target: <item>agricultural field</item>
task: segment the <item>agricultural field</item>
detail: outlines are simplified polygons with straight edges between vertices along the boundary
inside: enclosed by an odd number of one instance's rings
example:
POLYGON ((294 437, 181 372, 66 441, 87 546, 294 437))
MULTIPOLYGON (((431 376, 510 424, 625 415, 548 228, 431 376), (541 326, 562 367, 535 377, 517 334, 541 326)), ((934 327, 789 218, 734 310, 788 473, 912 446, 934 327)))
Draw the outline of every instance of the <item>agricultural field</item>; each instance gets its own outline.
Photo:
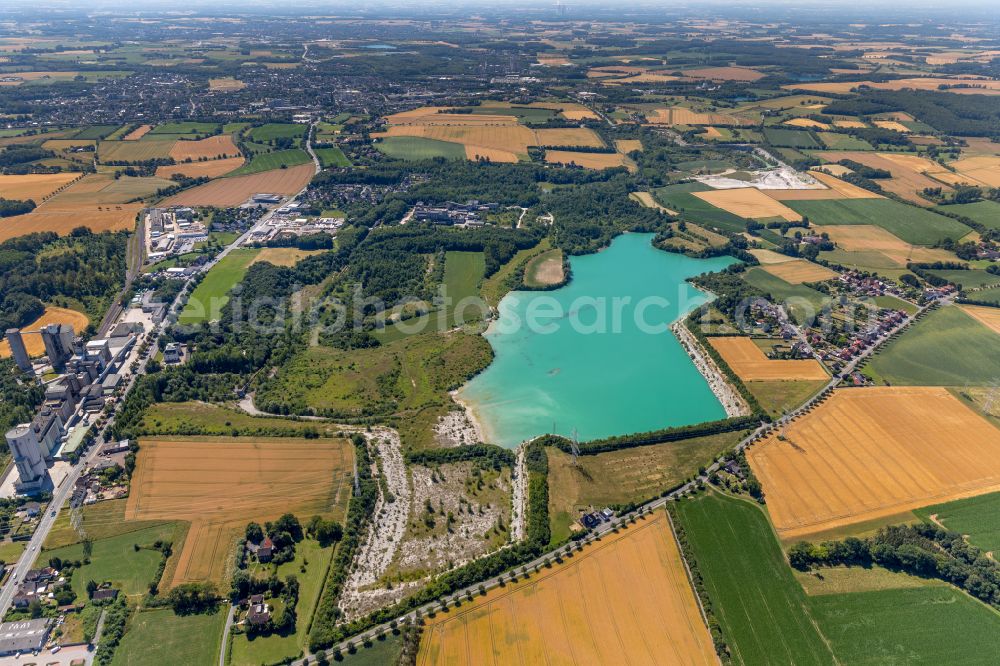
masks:
POLYGON ((176 141, 169 150, 169 156, 178 162, 183 162, 189 160, 196 161, 202 159, 213 160, 240 156, 240 151, 229 134, 221 134, 197 140, 190 140, 184 139, 176 141))
POLYGON ((586 510, 647 500, 680 483, 697 472, 699 468, 735 446, 748 433, 744 432, 732 432, 581 456, 574 463, 572 456, 552 447, 546 449, 549 462, 549 511, 553 540, 558 541, 570 535, 574 524, 586 510))
POLYGON ((859 187, 842 180, 835 175, 839 172, 843 173, 838 165, 825 165, 821 168, 830 173, 812 169, 809 174, 829 189, 806 189, 764 190, 765 194, 779 201, 787 201, 843 199, 883 199, 881 195, 859 187))
POLYGON ((845 200, 786 201, 788 206, 809 219, 811 223, 822 226, 833 225, 872 225, 881 227, 898 238, 914 245, 932 245, 948 238, 957 240, 970 233, 971 229, 957 221, 917 207, 906 205, 890 199, 843 199, 845 200))
POLYGON ((963 310, 985 326, 1000 335, 1000 309, 988 307, 967 305, 961 306, 963 310))
POLYGON ((252 128, 247 134, 250 139, 256 142, 267 142, 279 138, 299 138, 305 136, 307 128, 304 124, 270 123, 252 128))
POLYGON ((992 493, 945 503, 919 508, 913 512, 927 521, 936 523, 948 529, 961 533, 968 542, 986 552, 1000 553, 1000 493, 992 493))
POLYGON ((231 252, 210 270, 192 292, 178 318, 179 323, 195 324, 218 319, 223 308, 228 303, 230 290, 241 281, 260 250, 249 248, 237 248, 231 252))
POLYGON ((790 222, 797 222, 802 220, 802 216, 778 201, 768 196, 760 190, 751 187, 694 192, 694 196, 716 207, 742 218, 764 219, 781 218, 790 222))
POLYGON ((596 170, 611 168, 625 167, 632 171, 636 169, 633 163, 625 156, 619 153, 600 153, 578 152, 555 150, 547 150, 545 154, 545 161, 550 164, 573 165, 596 170))
POLYGON ((189 121, 181 121, 177 122, 168 122, 160 124, 153 128, 149 133, 151 138, 156 135, 178 135, 185 134, 206 135, 214 133, 218 128, 218 124, 189 121))
MULTIPOLYGON (((46 308, 42 315, 37 319, 21 329, 22 337, 27 353, 33 358, 45 355, 45 349, 39 332, 41 328, 50 324, 70 324, 76 333, 82 333, 90 323, 87 315, 78 311, 65 308, 51 306, 46 308)), ((12 355, 8 343, 5 339, 0 342, 0 358, 6 358, 12 355)))
POLYGON ((774 146, 786 147, 804 149, 814 149, 822 147, 813 137, 811 133, 804 131, 766 127, 763 131, 766 141, 770 144, 774 146))
POLYGON ((291 167, 308 164, 312 167, 312 159, 306 151, 299 149, 289 149, 254 155, 248 162, 238 169, 232 172, 232 177, 254 174, 276 170, 285 170, 291 167))
POLYGON ((299 514, 304 518, 318 514, 342 519, 351 490, 352 447, 348 441, 328 439, 225 438, 145 439, 141 441, 125 514, 126 520, 183 520, 192 523, 171 580, 164 582, 164 588, 187 582, 210 581, 220 584, 224 581, 232 544, 247 522, 272 520, 287 512, 299 514))
POLYGON ((120 138, 123 140, 128 140, 132 141, 141 139, 142 137, 153 129, 153 125, 144 124, 137 127, 120 138))
POLYGON ((755 124, 751 119, 729 114, 709 112, 699 112, 683 107, 670 107, 666 108, 656 108, 645 112, 647 122, 651 124, 703 126, 739 126, 755 124))
POLYGON ((814 380, 828 380, 829 376, 821 364, 816 359, 784 360, 769 359, 759 347, 748 337, 739 337, 725 336, 708 338, 710 343, 739 377, 744 381, 814 380))
POLYGON ((217 663, 221 648, 221 638, 227 615, 223 608, 208 614, 176 615, 171 609, 158 609, 137 611, 127 624, 127 630, 115 652, 110 666, 170 666, 179 663, 204 666, 217 663))
POLYGON ((315 173, 314 166, 310 163, 284 169, 280 169, 244 176, 221 179, 178 193, 161 202, 164 206, 237 206, 247 201, 253 194, 264 192, 285 195, 296 194, 309 183, 315 173))
POLYGON ((339 147, 334 146, 327 148, 316 148, 314 151, 319 159, 323 168, 334 167, 347 167, 351 166, 351 161, 347 158, 339 147))
POLYGON ((986 200, 968 204, 957 204, 939 207, 939 211, 964 216, 985 226, 990 229, 1000 229, 1000 203, 992 201, 986 200))
POLYGON ((875 387, 839 390, 817 408, 789 425, 781 436, 775 435, 750 449, 747 458, 763 487, 771 519, 781 539, 792 540, 817 532, 894 515, 934 502, 1000 490, 1000 431, 941 387, 875 387))
POLYGON ((678 503, 676 508, 707 590, 715 616, 719 622, 735 664, 785 663, 790 664, 833 664, 836 660, 815 625, 807 598, 793 576, 764 513, 755 503, 710 492, 678 503))
POLYGON ((831 298, 825 294, 802 284, 791 284, 771 274, 762 267, 755 267, 743 273, 743 278, 746 282, 771 295, 772 299, 787 305, 792 317, 797 323, 801 324, 811 321, 831 298))
POLYGON ((828 384, 829 378, 815 380, 752 380, 744 382, 748 389, 764 410, 774 418, 781 416, 786 412, 794 410, 816 394, 828 384))
POLYGON ((158 167, 155 175, 159 178, 168 179, 177 174, 181 174, 190 178, 196 178, 203 177, 214 178, 226 175, 240 168, 245 162, 244 157, 232 157, 232 158, 195 161, 158 167))
POLYGON ((554 658, 566 663, 657 663, 668 656, 673 663, 717 664, 710 635, 702 619, 666 516, 660 511, 615 534, 610 534, 528 579, 496 589, 470 603, 427 619, 417 661, 418 665, 465 663, 471 653, 477 655, 477 664, 539 663, 554 658))
MULTIPOLYGON (((102 540, 111 540, 126 534, 172 525, 172 521, 155 520, 126 522, 125 515, 127 499, 117 499, 98 502, 81 508, 81 524, 86 532, 87 537, 95 541, 102 540)), ((81 543, 80 533, 71 525, 70 511, 61 511, 43 546, 44 551, 59 549, 81 543)))
MULTIPOLYGON (((942 249, 923 247, 905 242, 883 227, 865 224, 837 226, 832 225, 824 226, 816 224, 813 229, 817 233, 826 233, 838 248, 834 252, 856 255, 855 259, 865 265, 905 268, 907 263, 916 262, 954 261, 954 255, 942 249)), ((851 257, 837 256, 838 263, 850 264, 851 257)), ((833 260, 832 252, 824 252, 819 256, 833 260)))
POLYGON ((392 158, 407 160, 419 160, 440 157, 447 159, 465 159, 466 151, 463 145, 453 142, 407 136, 388 136, 373 144, 379 151, 392 158))
POLYGON ((700 183, 694 182, 667 186, 655 190, 656 199, 662 202, 671 209, 677 211, 683 219, 694 221, 709 228, 716 228, 734 233, 743 233, 746 229, 746 220, 716 207, 697 197, 695 193, 710 191, 709 187, 700 183))
POLYGON ((123 141, 102 141, 98 146, 97 152, 98 158, 102 163, 119 162, 139 162, 170 157, 174 143, 173 141, 153 140, 123 141))
POLYGON ((0 226, 0 242, 19 236, 38 232, 51 231, 61 235, 68 235, 75 227, 84 226, 95 232, 129 230, 134 228, 137 214, 142 208, 142 204, 118 204, 110 205, 88 204, 61 204, 52 200, 27 214, 5 218, 0 226))
MULTIPOLYGON (((928 270, 929 274, 942 278, 966 290, 992 286, 1000 285, 1000 275, 990 273, 984 270, 976 269, 969 269, 965 270, 957 269, 944 269, 940 270, 928 270)), ((974 298, 976 294, 974 292, 969 295, 974 298)), ((966 310, 972 314, 973 310, 966 310)))
POLYGON ((990 386, 1000 374, 1000 336, 959 307, 944 306, 929 313, 879 350, 861 370, 873 377, 877 383, 886 382, 893 385, 924 386, 990 386))
POLYGON ((277 432, 303 434, 307 431, 314 431, 323 436, 334 436, 339 430, 335 424, 271 417, 255 417, 234 409, 205 402, 191 401, 187 402, 153 403, 144 413, 138 429, 145 434, 180 434, 186 432, 197 432, 208 435, 223 436, 238 434, 242 436, 268 436, 277 432))
POLYGON ((635 151, 643 151, 643 146, 641 140, 635 139, 620 139, 615 141, 615 147, 618 152, 625 154, 635 151))
POLYGON ((232 77, 222 77, 209 79, 209 90, 219 92, 228 92, 241 90, 246 87, 245 83, 232 77))
POLYGON ((821 265, 802 259, 793 259, 789 261, 778 262, 765 266, 763 270, 791 284, 814 283, 830 280, 837 277, 837 273, 821 265))
POLYGON ((31 200, 38 204, 56 191, 82 176, 82 173, 70 172, 64 173, 12 175, 0 175, 0 198, 16 200, 31 200))
POLYGON ((326 250, 303 250, 296 248, 263 248, 258 252, 249 265, 265 261, 277 266, 293 266, 304 258, 324 252, 326 250))
POLYGON ((910 202, 922 206, 930 206, 931 202, 918 194, 925 188, 942 187, 946 192, 951 188, 947 185, 924 174, 939 176, 946 174, 945 179, 953 175, 936 163, 924 158, 908 154, 878 153, 842 150, 840 151, 826 151, 815 153, 820 157, 831 162, 836 162, 847 159, 874 168, 887 170, 892 174, 891 178, 878 179, 878 183, 885 191, 893 193, 910 202))

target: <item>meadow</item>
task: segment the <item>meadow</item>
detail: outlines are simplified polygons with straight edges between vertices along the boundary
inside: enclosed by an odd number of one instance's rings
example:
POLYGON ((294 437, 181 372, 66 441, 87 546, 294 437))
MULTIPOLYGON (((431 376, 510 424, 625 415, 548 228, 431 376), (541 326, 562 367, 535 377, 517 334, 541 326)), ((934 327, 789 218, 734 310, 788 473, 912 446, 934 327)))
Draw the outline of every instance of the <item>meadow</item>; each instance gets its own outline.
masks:
POLYGON ((405 160, 415 160, 430 159, 436 157, 443 157, 447 159, 465 159, 466 154, 464 146, 458 143, 418 137, 402 136, 390 136, 382 139, 373 145, 381 152, 390 157, 405 160))
POLYGON ((815 139, 810 132, 787 129, 782 129, 771 127, 766 127, 763 131, 766 141, 774 146, 809 149, 822 147, 815 139))
MULTIPOLYGON (((143 595, 156 574, 162 558, 161 552, 147 547, 159 540, 172 542, 179 551, 186 526, 179 526, 173 523, 165 523, 160 525, 92 541, 92 552, 89 557, 90 562, 73 571, 72 588, 79 599, 87 599, 86 584, 91 580, 101 583, 110 581, 114 588, 129 596, 143 595), (141 547, 135 551, 136 543, 141 547)), ((83 543, 42 552, 40 562, 56 557, 70 561, 81 561, 85 559, 83 543)))
POLYGON ((315 149, 314 151, 319 159, 323 168, 332 167, 347 167, 351 166, 351 161, 347 158, 339 147, 334 146, 332 147, 315 149))
POLYGON ((957 221, 917 207, 900 203, 890 199, 849 199, 845 200, 812 200, 786 201, 787 205, 809 219, 811 223, 818 225, 875 225, 881 227, 906 242, 916 245, 933 245, 948 238, 957 240, 970 233, 971 229, 957 221))
POLYGON ((263 125, 253 128, 248 132, 248 136, 254 141, 265 142, 279 138, 295 138, 304 137, 308 126, 301 124, 273 123, 268 123, 263 125))
POLYGON ((129 621, 127 630, 114 654, 111 666, 172 666, 179 664, 206 666, 218 663, 223 629, 226 619, 224 608, 208 614, 176 615, 171 609, 139 610, 129 621))
POLYGON ((247 175, 296 166, 313 162, 306 151, 299 149, 289 149, 265 153, 260 153, 255 155, 243 166, 233 171, 229 175, 233 177, 247 175))
POLYGON ((229 301, 228 294, 233 287, 242 280, 247 270, 259 251, 258 249, 238 248, 231 252, 210 270, 193 291, 178 318, 179 323, 186 324, 200 323, 218 319, 222 309, 229 301))
POLYGON ((288 436, 315 431, 327 436, 337 434, 336 425, 312 421, 267 417, 255 417, 241 411, 210 403, 193 401, 187 402, 154 403, 147 408, 138 427, 142 433, 169 435, 197 434, 221 436, 258 436, 275 435, 288 436))
POLYGON ((218 128, 218 124, 197 122, 191 121, 182 121, 180 122, 167 122, 156 126, 148 133, 151 135, 168 134, 202 134, 207 135, 215 132, 218 128))
POLYGON ((834 664, 835 660, 816 627, 805 595, 793 576, 763 511, 751 501, 728 497, 712 492, 678 502, 676 508, 711 600, 714 614, 721 627, 735 664, 834 664))
POLYGON ((993 201, 986 200, 973 203, 965 204, 957 204, 939 207, 939 210, 944 213, 956 214, 967 217, 991 229, 1000 229, 1000 203, 993 201))
POLYGON ((571 535, 570 527, 582 514, 584 509, 592 506, 596 508, 644 501, 682 482, 697 472, 699 468, 734 447, 747 433, 739 431, 582 456, 574 462, 571 455, 551 447, 546 449, 549 462, 549 514, 553 542, 571 535))
POLYGON ((944 306, 927 314, 874 354, 862 370, 880 383, 886 382, 896 385, 939 386, 990 385, 1000 373, 1000 337, 960 308, 952 306, 944 306))

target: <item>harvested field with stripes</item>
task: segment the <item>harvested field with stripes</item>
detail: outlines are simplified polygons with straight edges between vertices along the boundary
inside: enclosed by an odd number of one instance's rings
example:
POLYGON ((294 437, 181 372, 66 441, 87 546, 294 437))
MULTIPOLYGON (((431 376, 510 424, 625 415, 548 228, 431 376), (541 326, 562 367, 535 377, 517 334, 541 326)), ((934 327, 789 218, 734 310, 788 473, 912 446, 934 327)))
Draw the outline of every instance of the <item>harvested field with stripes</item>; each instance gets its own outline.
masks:
POLYGON ((222 134, 209 137, 199 140, 192 141, 182 140, 177 141, 169 151, 169 156, 179 162, 189 159, 193 160, 206 159, 217 159, 227 157, 240 157, 240 151, 233 141, 232 136, 227 134, 222 134))
POLYGON ((945 250, 912 245, 900 239, 882 227, 871 225, 813 225, 813 231, 818 234, 826 233, 840 249, 851 252, 877 252, 899 266, 904 266, 909 262, 917 262, 954 261, 954 256, 945 250))
POLYGON ((750 187, 742 188, 696 192, 691 193, 696 197, 716 207, 743 218, 765 219, 770 218, 782 218, 791 222, 802 221, 801 215, 760 190, 750 187))
POLYGON ((981 184, 991 187, 1000 187, 1000 157, 990 156, 977 156, 958 160, 949 164, 953 168, 970 184, 975 185, 981 184))
POLYGON ((621 139, 615 141, 615 146, 617 151, 624 154, 634 151, 643 151, 643 146, 641 140, 635 139, 621 139))
POLYGON ((225 175, 241 167, 245 161, 243 157, 233 157, 225 159, 218 159, 202 161, 184 162, 177 164, 158 167, 155 175, 160 178, 169 178, 176 174, 182 174, 190 178, 205 177, 213 178, 225 175))
POLYGON ((946 191, 951 188, 923 174, 925 170, 932 174, 936 171, 947 171, 942 167, 922 157, 907 155, 899 155, 888 153, 875 153, 864 151, 820 151, 815 154, 823 159, 835 162, 846 159, 874 168, 888 170, 893 176, 888 179, 879 179, 880 186, 886 191, 893 193, 910 202, 923 206, 930 206, 931 202, 917 194, 925 188, 943 187, 946 191))
POLYGON ((831 128, 829 124, 805 118, 795 118, 784 122, 785 125, 802 128, 806 128, 821 129, 826 130, 831 128))
POLYGON ((74 172, 59 172, 61 173, 44 174, 0 175, 0 198, 18 200, 33 200, 36 204, 40 204, 42 200, 63 186, 81 177, 82 173, 74 172))
POLYGON ((427 619, 416 664, 420 666, 439 664, 519 665, 552 663, 569 664, 718 664, 712 641, 701 615, 667 518, 662 509, 617 534, 609 533, 594 543, 522 582, 495 589, 469 603, 427 619))
POLYGON ((219 179, 177 194, 163 201, 163 205, 198 206, 236 206, 246 201, 255 193, 271 193, 287 195, 299 192, 314 176, 314 165, 310 163, 284 169, 278 169, 245 176, 219 179))
POLYGON ((708 337, 710 343, 739 377, 744 381, 771 380, 827 380, 829 376, 820 363, 814 359, 784 360, 769 359, 757 345, 748 337, 726 337, 708 337))
POLYGON ((107 231, 130 230, 135 227, 135 218, 142 208, 142 204, 57 204, 54 200, 25 215, 4 218, 0 224, 0 243, 14 237, 36 232, 51 231, 61 235, 66 235, 76 227, 84 226, 95 232, 107 231))
POLYGON ((923 506, 1000 490, 1000 431, 942 387, 868 387, 838 390, 822 404, 787 427, 782 439, 776 435, 748 450, 748 461, 763 486, 771 519, 781 539, 795 539, 826 530, 892 516, 923 506))
POLYGON ((838 274, 834 271, 818 264, 802 259, 792 259, 784 262, 777 262, 764 266, 763 270, 791 284, 800 284, 808 282, 820 282, 836 278, 838 274))
POLYGON ((125 512, 125 520, 181 520, 192 522, 172 579, 165 582, 169 588, 185 582, 210 581, 222 586, 227 576, 234 542, 249 521, 273 520, 287 512, 295 513, 303 522, 313 515, 327 515, 341 521, 351 493, 353 447, 347 440, 321 439, 203 437, 199 438, 142 439, 125 512))
POLYGON ((750 119, 727 114, 713 113, 700 113, 684 107, 671 107, 667 108, 659 108, 646 112, 647 121, 652 124, 681 125, 718 125, 722 126, 743 125, 751 125, 755 122, 750 119))
MULTIPOLYGON (((77 334, 82 333, 89 323, 88 317, 83 313, 73 310, 57 307, 46 307, 44 312, 39 318, 22 328, 22 339, 29 356, 33 358, 45 355, 45 350, 39 330, 44 326, 55 323, 72 325, 77 334)), ((11 356, 11 351, 7 340, 3 339, 0 343, 0 358, 6 358, 11 356)))
POLYGON ((122 137, 122 140, 130 141, 139 140, 153 128, 152 125, 144 124, 129 132, 129 133, 122 137))
POLYGON ((618 167, 626 167, 631 171, 635 170, 635 164, 625 156, 619 153, 597 153, 548 150, 545 154, 545 162, 568 165, 572 163, 578 166, 591 169, 602 169, 618 167))

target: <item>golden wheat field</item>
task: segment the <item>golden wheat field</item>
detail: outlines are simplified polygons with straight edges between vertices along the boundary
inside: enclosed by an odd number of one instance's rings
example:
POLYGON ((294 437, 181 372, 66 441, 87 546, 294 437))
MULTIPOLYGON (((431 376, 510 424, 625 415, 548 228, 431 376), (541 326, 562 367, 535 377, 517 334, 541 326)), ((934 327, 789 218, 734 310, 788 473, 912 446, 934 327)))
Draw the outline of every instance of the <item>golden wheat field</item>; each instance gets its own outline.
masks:
POLYGON ((14 237, 37 232, 51 231, 61 235, 66 235, 76 227, 84 226, 95 232, 129 230, 135 227, 136 216, 142 208, 142 204, 56 204, 54 200, 24 215, 5 218, 0 226, 0 243, 14 237))
POLYGON ((720 81, 731 81, 752 82, 764 77, 766 75, 754 69, 743 67, 709 67, 697 69, 686 70, 682 73, 687 77, 696 78, 702 78, 720 81))
POLYGON ((912 245, 903 241, 883 228, 872 225, 831 225, 823 226, 813 225, 813 231, 818 234, 827 233, 839 248, 846 251, 869 252, 877 252, 898 265, 904 266, 909 262, 918 262, 953 261, 955 257, 945 250, 912 245))
POLYGON ((618 167, 626 167, 631 171, 635 169, 635 165, 625 156, 619 153, 594 153, 553 150, 547 150, 545 154, 545 162, 553 164, 574 164, 581 167, 592 169, 602 169, 618 167))
MULTIPOLYGON (((744 381, 765 380, 823 380, 829 377, 821 364, 814 359, 784 360, 769 359, 757 345, 749 337, 709 337, 710 343, 739 377, 744 381)), ((772 264, 767 267, 782 265, 772 264)))
POLYGON ((1000 308, 969 305, 962 305, 961 308, 967 313, 984 325, 1000 335, 1000 308))
POLYGON ((41 203, 43 199, 50 195, 61 187, 81 177, 82 173, 72 172, 59 172, 61 173, 44 174, 0 175, 0 198, 19 200, 32 200, 37 204, 41 203))
POLYGON ((324 252, 324 250, 304 250, 296 248, 262 248, 256 255, 250 263, 250 265, 256 263, 265 261, 277 266, 293 266, 301 260, 312 255, 324 252))
POLYGON ((784 124, 795 127, 819 129, 825 130, 830 128, 830 125, 826 123, 817 121, 807 118, 795 118, 784 122, 784 124))
POLYGON ((833 122, 834 126, 842 128, 866 128, 867 126, 864 122, 852 120, 837 120, 833 122))
MULTIPOLYGON (((930 206, 931 202, 917 194, 925 188, 941 187, 943 184, 930 178, 916 168, 923 162, 915 162, 907 156, 900 160, 898 156, 861 151, 820 151, 815 154, 823 159, 835 162, 845 159, 854 161, 869 167, 888 170, 892 174, 891 178, 878 180, 883 189, 911 202, 923 206, 930 206)), ((935 169, 942 169, 938 165, 935 169)))
MULTIPOLYGON (((46 352, 39 332, 42 327, 55 323, 72 325, 76 333, 81 333, 90 324, 87 316, 80 312, 64 308, 49 306, 39 318, 22 328, 22 338, 27 352, 31 358, 44 356, 46 352)), ((0 343, 0 358, 6 358, 11 356, 11 350, 5 337, 0 343)))
POLYGON ((743 188, 692 192, 694 196, 710 204, 740 217, 760 219, 773 218, 782 218, 788 221, 802 221, 801 215, 760 190, 750 187, 743 188))
POLYGON ((990 156, 967 157, 954 162, 949 165, 974 184, 981 183, 990 187, 1000 187, 1000 157, 990 156))
POLYGON ((727 114, 696 112, 684 107, 669 107, 667 108, 656 108, 646 113, 647 121, 652 124, 681 125, 690 125, 694 126, 709 125, 731 126, 736 125, 750 125, 754 122, 749 119, 727 114))
POLYGON ((191 522, 170 586, 197 581, 223 582, 235 537, 249 521, 272 520, 287 512, 295 513, 303 522, 313 515, 330 515, 341 520, 351 492, 353 448, 345 439, 319 439, 202 437, 198 438, 146 439, 141 440, 125 514, 125 520, 179 520, 191 522))
POLYGON ((244 82, 232 77, 223 77, 219 78, 213 78, 209 79, 209 90, 212 91, 228 92, 241 90, 247 86, 244 82))
POLYGON ((232 136, 227 134, 223 134, 192 141, 182 140, 177 141, 170 150, 169 156, 178 161, 183 161, 188 159, 197 160, 201 158, 214 159, 222 157, 236 157, 240 155, 240 151, 233 141, 232 136))
POLYGON ((315 172, 313 164, 309 163, 285 169, 277 169, 251 175, 219 179, 177 194, 163 201, 163 205, 196 206, 236 206, 246 201, 255 193, 295 194, 308 184, 315 172))
POLYGON ((796 284, 820 282, 836 278, 838 274, 834 271, 818 264, 802 259, 794 259, 784 262, 779 262, 763 266, 763 270, 791 284, 796 284))
POLYGON ((131 141, 140 139, 147 133, 152 130, 153 126, 148 124, 143 124, 122 137, 122 140, 131 141))
POLYGON ((750 449, 747 460, 763 486, 771 519, 782 539, 798 538, 812 533, 891 516, 926 505, 1000 490, 1000 431, 942 387, 868 387, 838 390, 822 404, 787 427, 783 436, 776 435, 750 449))
POLYGON ((418 666, 461 664, 494 665, 573 664, 717 664, 714 648, 692 590, 666 514, 660 510, 617 534, 609 533, 594 543, 524 581, 491 590, 476 600, 427 619, 417 659, 418 666))
POLYGON ((633 192, 629 194, 630 197, 645 207, 657 209, 671 215, 677 215, 677 212, 663 206, 656 201, 651 192, 645 191, 640 192, 633 192))
POLYGON ((172 165, 165 165, 157 168, 156 177, 169 179, 174 174, 182 174, 190 178, 205 177, 213 178, 222 176, 241 167, 245 161, 243 157, 232 157, 224 159, 217 159, 202 161, 184 162, 172 165))

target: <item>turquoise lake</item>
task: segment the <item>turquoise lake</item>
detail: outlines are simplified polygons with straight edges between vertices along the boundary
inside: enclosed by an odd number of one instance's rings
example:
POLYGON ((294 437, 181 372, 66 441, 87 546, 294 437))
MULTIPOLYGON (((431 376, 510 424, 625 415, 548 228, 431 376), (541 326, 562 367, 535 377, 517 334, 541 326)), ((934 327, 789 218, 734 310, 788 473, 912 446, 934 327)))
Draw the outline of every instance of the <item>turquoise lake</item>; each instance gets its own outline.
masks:
POLYGON ((571 437, 575 428, 580 441, 725 418, 725 411, 667 326, 711 298, 685 281, 687 277, 724 268, 735 261, 729 257, 694 259, 652 247, 653 234, 624 234, 599 253, 571 258, 572 278, 568 285, 551 292, 511 292, 499 304, 499 317, 485 334, 496 354, 492 364, 459 391, 459 398, 467 403, 482 424, 486 441, 510 448, 531 437, 551 432, 571 437))

